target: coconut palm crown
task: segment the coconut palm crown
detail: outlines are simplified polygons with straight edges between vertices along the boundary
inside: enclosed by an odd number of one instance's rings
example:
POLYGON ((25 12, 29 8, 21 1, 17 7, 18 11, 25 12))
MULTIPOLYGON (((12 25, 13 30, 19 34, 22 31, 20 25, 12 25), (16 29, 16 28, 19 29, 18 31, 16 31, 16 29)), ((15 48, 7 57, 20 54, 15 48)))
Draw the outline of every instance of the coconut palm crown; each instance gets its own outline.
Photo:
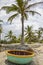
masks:
POLYGON ((27 13, 32 13, 33 16, 34 14, 35 13, 40 15, 41 14, 33 10, 30 10, 30 8, 37 5, 38 4, 43 3, 43 2, 39 2, 31 4, 30 5, 28 0, 15 0, 15 4, 13 4, 9 6, 3 6, 1 9, 7 10, 6 11, 8 14, 12 12, 16 12, 16 13, 9 17, 8 21, 12 22, 13 19, 20 14, 21 16, 22 29, 22 34, 21 43, 24 44, 24 19, 26 19, 27 21, 28 15, 27 13))

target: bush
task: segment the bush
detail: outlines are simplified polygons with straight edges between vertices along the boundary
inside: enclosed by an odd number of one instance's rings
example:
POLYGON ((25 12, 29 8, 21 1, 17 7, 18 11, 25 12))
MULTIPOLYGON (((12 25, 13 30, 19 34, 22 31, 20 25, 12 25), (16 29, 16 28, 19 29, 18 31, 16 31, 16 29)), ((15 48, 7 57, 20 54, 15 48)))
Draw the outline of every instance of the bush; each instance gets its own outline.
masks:
POLYGON ((7 44, 7 41, 5 40, 1 40, 0 43, 3 44, 7 44))

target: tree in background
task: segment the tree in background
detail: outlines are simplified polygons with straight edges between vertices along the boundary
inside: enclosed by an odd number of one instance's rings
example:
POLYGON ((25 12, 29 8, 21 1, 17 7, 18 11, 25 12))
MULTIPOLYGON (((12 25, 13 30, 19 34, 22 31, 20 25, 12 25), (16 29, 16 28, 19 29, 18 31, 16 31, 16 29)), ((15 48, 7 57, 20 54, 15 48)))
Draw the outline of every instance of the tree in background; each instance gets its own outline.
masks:
POLYGON ((16 43, 16 36, 14 36, 12 31, 10 30, 6 36, 4 36, 8 39, 6 40, 9 40, 9 43, 16 43))
POLYGON ((42 32, 42 36, 41 43, 43 43, 43 28, 41 26, 40 29, 42 32))
POLYGON ((38 41, 39 43, 40 41, 42 36, 42 32, 40 28, 37 30, 36 31, 37 36, 36 34, 38 41))
POLYGON ((20 43, 21 41, 21 35, 19 35, 18 39, 17 37, 17 42, 20 43))
POLYGON ((27 42, 31 44, 32 40, 33 40, 34 34, 32 30, 32 26, 27 26, 27 28, 25 28, 25 37, 27 42))
MULTIPOLYGON (((8 14, 12 12, 16 12, 16 13, 9 17, 8 21, 12 22, 13 19, 20 14, 21 16, 22 29, 22 35, 21 40, 21 44, 24 44, 24 22, 25 18, 27 21, 28 16, 28 13, 32 13, 33 16, 35 13, 41 15, 39 13, 33 10, 31 10, 31 8, 39 4, 43 3, 43 2, 39 2, 31 4, 30 4, 28 0, 16 0, 15 4, 13 4, 10 6, 3 6, 2 9, 6 10, 6 11, 8 14)), ((32 0, 30 0, 30 1, 31 1, 32 0)))
POLYGON ((13 35, 13 31, 12 33, 11 29, 5 37, 9 40, 11 40, 13 35))
POLYGON ((17 39, 16 36, 13 35, 12 38, 11 42, 13 43, 17 43, 17 39))

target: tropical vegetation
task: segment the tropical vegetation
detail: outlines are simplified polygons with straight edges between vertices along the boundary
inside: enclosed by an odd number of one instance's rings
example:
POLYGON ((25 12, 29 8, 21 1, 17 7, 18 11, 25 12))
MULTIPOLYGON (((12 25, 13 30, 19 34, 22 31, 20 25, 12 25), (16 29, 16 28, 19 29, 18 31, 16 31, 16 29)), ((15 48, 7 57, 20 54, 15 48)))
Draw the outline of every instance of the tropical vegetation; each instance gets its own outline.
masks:
POLYGON ((43 3, 43 2, 39 2, 31 4, 29 4, 29 1, 32 1, 30 0, 16 0, 15 4, 13 4, 9 6, 4 6, 0 9, 2 9, 6 10, 6 14, 7 12, 8 14, 12 12, 15 12, 15 14, 11 15, 8 20, 9 22, 10 20, 10 24, 14 18, 20 14, 21 17, 22 29, 21 42, 21 44, 24 44, 24 20, 26 19, 27 21, 28 17, 28 12, 30 15, 30 12, 33 16, 35 13, 40 15, 41 14, 33 10, 31 10, 32 7, 37 5, 41 3, 43 3))
MULTIPOLYGON (((39 42, 37 43, 43 43, 43 31, 41 30, 40 29, 40 28, 37 30, 33 30, 33 26, 27 26, 24 31, 25 33, 24 38, 24 42, 30 44, 39 42), (38 31, 40 30, 40 32, 38 31)), ((21 41, 21 35, 18 36, 18 37, 13 34, 12 30, 9 30, 11 31, 7 31, 9 32, 5 35, 4 40, 1 40, 1 44, 7 44, 16 43, 20 43, 21 41)))

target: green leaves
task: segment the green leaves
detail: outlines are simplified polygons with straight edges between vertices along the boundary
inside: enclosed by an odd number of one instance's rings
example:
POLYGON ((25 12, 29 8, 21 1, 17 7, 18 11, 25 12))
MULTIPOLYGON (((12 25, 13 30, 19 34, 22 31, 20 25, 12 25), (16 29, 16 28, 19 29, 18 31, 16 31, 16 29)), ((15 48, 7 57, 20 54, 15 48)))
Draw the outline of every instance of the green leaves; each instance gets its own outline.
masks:
POLYGON ((9 17, 8 21, 10 21, 10 24, 14 18, 19 14, 17 13, 9 17))
POLYGON ((25 28, 25 37, 27 42, 28 40, 28 44, 30 41, 30 44, 34 35, 33 31, 32 30, 32 26, 27 26, 27 28, 25 28))
POLYGON ((23 6, 23 0, 16 0, 17 4, 20 8, 23 6))
POLYGON ((0 20, 0 22, 3 22, 3 20, 0 20))
POLYGON ((2 28, 0 28, 0 33, 2 33, 2 28))
POLYGON ((43 2, 36 2, 38 3, 29 4, 31 5, 27 6, 27 10, 28 9, 32 7, 43 3, 43 2))
POLYGON ((35 13, 41 16, 42 15, 38 12, 31 10, 30 11, 26 11, 32 13, 33 16, 35 13))
POLYGON ((28 17, 26 13, 25 14, 24 12, 24 17, 27 21, 28 17))
POLYGON ((25 0, 23 6, 24 4, 25 9, 28 4, 28 0, 25 0))
POLYGON ((17 11, 18 9, 19 8, 15 5, 13 4, 10 6, 4 6, 0 9, 6 10, 6 13, 9 13, 13 11, 17 11))
MULTIPOLYGON (((2 33, 2 24, 0 24, 0 33, 2 33)), ((0 23, 4 21, 2 20, 0 20, 0 23)))
MULTIPOLYGON (((16 4, 12 4, 11 6, 4 6, 0 9, 2 9, 6 10, 7 13, 14 12, 16 11, 17 13, 22 14, 20 15, 25 17, 23 18, 27 20, 28 16, 27 13, 32 13, 33 16, 35 13, 39 15, 41 15, 41 14, 35 11, 29 10, 30 8, 36 5, 43 3, 43 2, 39 2, 31 4, 28 6, 28 3, 30 3, 26 0, 16 0, 16 4)), ((11 17, 9 17, 8 21, 12 21, 18 14, 16 14, 12 15, 11 17)))

